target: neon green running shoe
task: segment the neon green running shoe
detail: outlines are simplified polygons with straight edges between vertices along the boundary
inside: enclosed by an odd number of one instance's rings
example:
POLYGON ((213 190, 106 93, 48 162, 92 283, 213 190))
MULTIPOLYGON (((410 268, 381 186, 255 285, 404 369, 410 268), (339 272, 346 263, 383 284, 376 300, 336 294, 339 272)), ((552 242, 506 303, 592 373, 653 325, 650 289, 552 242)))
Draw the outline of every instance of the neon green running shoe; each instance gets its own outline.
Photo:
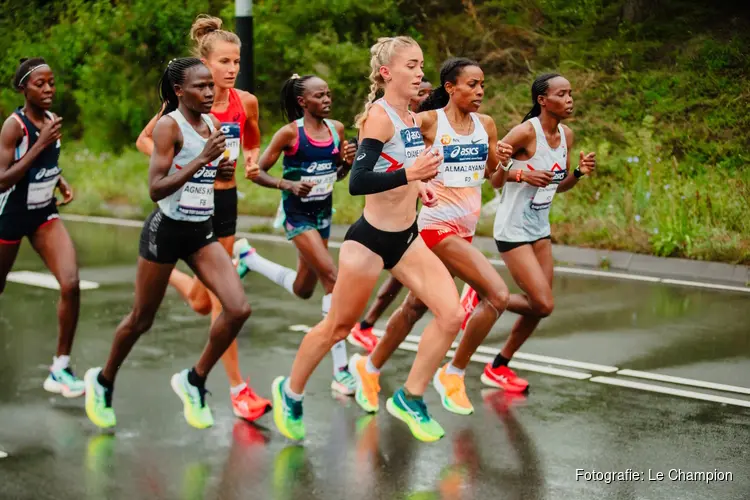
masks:
POLYGON ((101 372, 101 368, 92 368, 87 370, 84 376, 85 392, 85 410, 88 417, 95 425, 101 428, 113 428, 116 424, 116 420, 114 411, 112 407, 112 399, 113 391, 105 387, 98 382, 98 376, 101 372))
POLYGON ((433 442, 438 440, 443 437, 445 433, 441 426, 429 415, 428 411, 423 399, 407 399, 403 388, 399 388, 392 397, 387 400, 386 407, 390 414, 407 424, 414 437, 421 441, 428 442, 433 442))
POLYGON ((204 388, 199 388, 194 386, 188 382, 188 374, 189 370, 185 369, 180 372, 173 375, 171 379, 171 386, 173 390, 182 401, 184 406, 184 417, 188 424, 198 429, 204 429, 213 426, 214 422, 211 411, 205 401, 205 396, 208 391, 204 388))
POLYGON ((272 387, 273 409, 274 422, 280 433, 289 439, 296 441, 300 441, 304 439, 305 435, 305 426, 302 418, 303 414, 302 401, 295 401, 287 396, 284 390, 284 384, 288 377, 279 376, 273 382, 272 387))

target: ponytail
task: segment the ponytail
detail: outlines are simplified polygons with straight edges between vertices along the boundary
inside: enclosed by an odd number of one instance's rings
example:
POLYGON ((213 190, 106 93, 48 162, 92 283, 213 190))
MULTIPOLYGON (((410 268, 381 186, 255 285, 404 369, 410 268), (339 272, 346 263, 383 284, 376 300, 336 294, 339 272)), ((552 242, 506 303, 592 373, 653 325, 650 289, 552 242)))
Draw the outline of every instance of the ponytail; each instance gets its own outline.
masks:
POLYGON ((475 66, 480 67, 478 62, 471 59, 460 57, 447 59, 442 65, 440 72, 440 86, 432 91, 431 93, 420 106, 419 111, 425 111, 443 108, 449 104, 450 96, 445 88, 447 83, 456 84, 460 75, 465 67, 475 66))
POLYGON ((449 104, 450 96, 443 86, 441 86, 432 91, 419 107, 418 111, 421 112, 443 108, 449 104))
POLYGON ((162 115, 165 115, 177 109, 179 104, 179 100, 174 89, 175 85, 181 85, 184 83, 186 70, 196 65, 203 64, 200 59, 189 57, 191 58, 180 58, 174 59, 170 62, 165 70, 159 83, 160 95, 163 105, 163 110, 162 115))
POLYGON ((560 74, 554 73, 546 73, 537 77, 532 84, 532 101, 533 105, 530 111, 525 116, 522 122, 524 122, 532 118, 540 115, 542 110, 541 105, 538 100, 538 97, 546 94, 549 87, 549 81, 554 78, 562 76, 560 74))
POLYGON ((280 102, 282 114, 288 122, 294 121, 304 116, 304 110, 299 103, 298 98, 303 95, 305 88, 305 84, 309 79, 314 78, 314 75, 306 75, 301 77, 296 73, 284 82, 281 91, 280 102))

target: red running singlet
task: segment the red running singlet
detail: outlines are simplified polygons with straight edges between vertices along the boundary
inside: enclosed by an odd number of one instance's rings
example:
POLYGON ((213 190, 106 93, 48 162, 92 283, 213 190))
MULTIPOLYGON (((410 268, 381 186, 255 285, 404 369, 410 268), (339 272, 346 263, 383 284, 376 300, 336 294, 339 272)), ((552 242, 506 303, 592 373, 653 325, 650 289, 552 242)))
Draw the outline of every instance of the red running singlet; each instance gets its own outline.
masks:
POLYGON ((244 107, 238 92, 232 87, 229 91, 229 102, 227 108, 222 112, 213 111, 211 112, 221 123, 228 123, 232 122, 239 123, 240 129, 240 143, 243 144, 245 136, 244 136, 247 117, 244 107))

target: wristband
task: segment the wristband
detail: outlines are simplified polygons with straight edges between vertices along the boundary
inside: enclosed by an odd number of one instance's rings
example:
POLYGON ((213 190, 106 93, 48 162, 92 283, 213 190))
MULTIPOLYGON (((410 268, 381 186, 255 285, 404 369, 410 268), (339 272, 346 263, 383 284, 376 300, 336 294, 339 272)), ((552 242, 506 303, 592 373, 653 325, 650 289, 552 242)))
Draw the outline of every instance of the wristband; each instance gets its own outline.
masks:
POLYGON ((574 171, 573 173, 576 179, 579 179, 585 175, 580 169, 580 167, 577 167, 574 171))
POLYGON ((519 169, 516 174, 516 182, 519 183, 523 181, 521 179, 522 175, 522 171, 523 170, 519 169))
POLYGON ((508 172, 512 166, 513 164, 513 158, 509 159, 509 160, 507 165, 503 166, 501 160, 498 164, 498 168, 499 167, 503 169, 503 171, 508 172))

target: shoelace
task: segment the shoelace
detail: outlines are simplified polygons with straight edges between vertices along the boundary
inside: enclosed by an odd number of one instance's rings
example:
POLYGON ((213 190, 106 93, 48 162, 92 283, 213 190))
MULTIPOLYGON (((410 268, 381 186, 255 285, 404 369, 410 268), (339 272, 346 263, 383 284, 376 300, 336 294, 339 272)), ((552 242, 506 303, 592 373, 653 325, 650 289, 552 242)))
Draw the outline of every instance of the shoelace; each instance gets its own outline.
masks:
POLYGON ((426 405, 422 399, 412 401, 417 408, 421 422, 427 422, 431 420, 431 418, 428 412, 426 405))

